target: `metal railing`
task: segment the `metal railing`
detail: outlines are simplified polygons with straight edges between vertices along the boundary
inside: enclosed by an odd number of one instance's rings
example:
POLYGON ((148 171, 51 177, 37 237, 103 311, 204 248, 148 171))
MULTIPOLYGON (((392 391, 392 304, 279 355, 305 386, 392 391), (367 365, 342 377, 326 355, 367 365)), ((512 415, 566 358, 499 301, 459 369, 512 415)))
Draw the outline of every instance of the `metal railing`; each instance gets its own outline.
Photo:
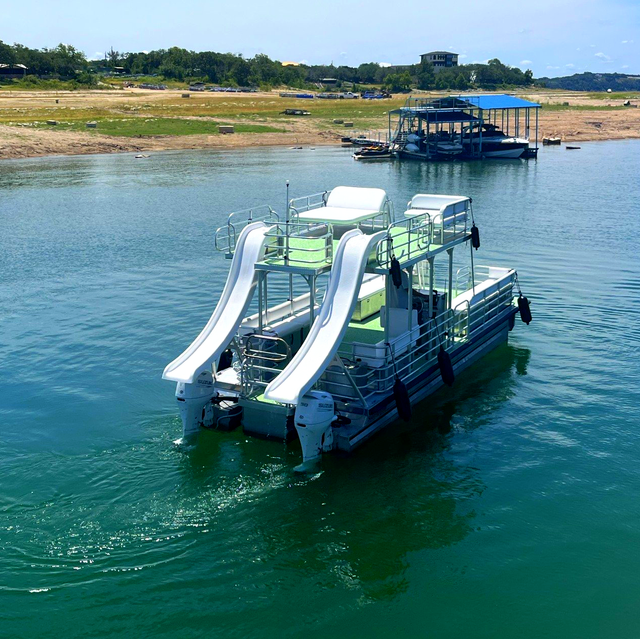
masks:
POLYGON ((340 401, 349 402, 359 399, 366 405, 373 396, 380 393, 389 393, 393 387, 396 373, 405 382, 413 380, 437 362, 437 355, 441 345, 446 349, 463 344, 472 339, 490 321, 512 306, 514 278, 505 277, 499 284, 498 288, 473 304, 467 299, 454 308, 446 310, 433 319, 429 319, 387 343, 374 345, 355 342, 341 344, 339 351, 345 369, 343 375, 337 367, 329 367, 321 379, 321 387, 340 401), (372 362, 379 353, 379 361, 374 365, 368 364, 365 360, 372 362), (354 383, 357 387, 357 394, 353 388, 354 383))
POLYGON ((309 267, 331 264, 333 257, 333 235, 328 225, 322 223, 290 221, 275 223, 266 236, 273 239, 271 246, 270 259, 282 260, 285 265, 309 267))
POLYGON ((406 261, 425 255, 428 251, 432 241, 433 233, 433 223, 428 213, 424 213, 413 217, 394 222, 387 227, 387 237, 379 242, 376 247, 376 259, 381 268, 389 268, 393 257, 399 260, 406 261))
POLYGON ((263 205, 231 213, 228 217, 226 225, 219 227, 214 234, 214 238, 215 248, 221 252, 232 253, 235 251, 238 236, 244 227, 254 222, 261 221, 269 224, 278 222, 280 216, 273 208, 268 205, 263 205))
POLYGON ((240 378, 243 396, 252 396, 257 389, 263 388, 282 371, 286 362, 291 359, 291 350, 289 344, 282 338, 272 335, 255 333, 245 337, 243 341, 243 347, 240 352, 241 359, 240 378))
POLYGON ((297 198, 291 199, 289 203, 289 209, 290 215, 296 216, 300 213, 316 209, 325 206, 328 197, 331 191, 325 191, 297 198))

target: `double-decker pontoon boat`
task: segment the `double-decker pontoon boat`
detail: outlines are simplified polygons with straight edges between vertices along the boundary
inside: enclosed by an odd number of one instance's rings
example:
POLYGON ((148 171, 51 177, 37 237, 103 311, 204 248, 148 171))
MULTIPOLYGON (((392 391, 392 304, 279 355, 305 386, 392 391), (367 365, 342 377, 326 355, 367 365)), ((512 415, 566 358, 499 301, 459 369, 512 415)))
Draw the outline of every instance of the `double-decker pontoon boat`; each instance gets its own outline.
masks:
POLYGON ((411 405, 427 396, 492 349, 505 342, 519 312, 527 324, 531 318, 527 299, 513 297, 517 279, 515 269, 475 265, 473 256, 480 243, 470 197, 420 194, 413 197, 401 219, 395 221, 392 205, 383 189, 344 187, 290 201, 283 216, 269 206, 234 213, 216 233, 216 246, 232 260, 228 279, 211 319, 190 347, 165 369, 163 377, 177 382, 176 393, 186 439, 204 427, 228 430, 240 424, 252 435, 285 441, 299 434, 305 469, 325 451, 355 449, 387 424, 410 415, 411 405))

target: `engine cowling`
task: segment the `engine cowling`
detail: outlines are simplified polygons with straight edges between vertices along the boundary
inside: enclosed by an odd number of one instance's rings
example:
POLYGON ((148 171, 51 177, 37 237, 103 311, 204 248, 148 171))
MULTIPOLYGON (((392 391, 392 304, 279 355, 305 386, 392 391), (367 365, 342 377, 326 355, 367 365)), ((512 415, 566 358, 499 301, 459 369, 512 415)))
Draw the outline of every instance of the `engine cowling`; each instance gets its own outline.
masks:
POLYGON ((332 424, 337 419, 335 413, 335 404, 331 394, 323 391, 309 391, 300 400, 296 408, 294 419, 295 427, 301 443, 304 463, 295 470, 305 470, 309 462, 313 462, 319 458, 323 452, 329 451, 333 446, 333 437, 332 424))
POLYGON ((204 422, 208 420, 212 419, 211 400, 214 394, 213 376, 211 371, 204 370, 196 379, 192 384, 178 382, 175 395, 179 405, 179 409, 183 425, 183 437, 186 438, 197 433, 204 422))

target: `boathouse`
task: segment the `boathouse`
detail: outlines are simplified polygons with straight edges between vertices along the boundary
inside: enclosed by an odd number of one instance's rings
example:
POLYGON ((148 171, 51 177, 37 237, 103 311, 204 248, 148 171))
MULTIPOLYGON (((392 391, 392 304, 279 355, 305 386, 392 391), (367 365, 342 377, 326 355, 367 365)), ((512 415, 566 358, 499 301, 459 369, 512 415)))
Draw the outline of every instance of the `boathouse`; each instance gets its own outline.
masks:
POLYGON ((424 97, 409 97, 403 107, 389 111, 389 138, 392 150, 399 156, 425 160, 446 159, 469 159, 491 157, 516 158, 536 157, 538 149, 538 116, 539 104, 508 94, 460 94, 435 99, 424 97))

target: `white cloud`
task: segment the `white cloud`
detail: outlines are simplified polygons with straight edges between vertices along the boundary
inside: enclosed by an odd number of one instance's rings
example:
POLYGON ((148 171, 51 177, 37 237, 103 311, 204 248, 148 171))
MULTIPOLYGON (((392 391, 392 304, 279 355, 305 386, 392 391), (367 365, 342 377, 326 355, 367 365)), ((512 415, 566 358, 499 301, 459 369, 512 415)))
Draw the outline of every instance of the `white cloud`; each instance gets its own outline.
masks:
POLYGON ((387 62, 380 62, 379 65, 381 67, 391 67, 392 65, 391 63, 387 62))
POLYGON ((550 66, 550 65, 546 67, 546 69, 551 70, 557 70, 561 68, 558 66, 550 66))
POLYGON ((611 60, 610 56, 609 56, 602 52, 599 52, 595 54, 594 55, 604 61, 609 61, 611 60))
POLYGON ((575 66, 573 63, 568 63, 570 64, 566 64, 565 67, 568 68, 572 69, 576 67, 575 66))
POLYGON ((523 60, 521 60, 520 63, 521 65, 525 65, 532 64, 532 61, 527 59, 523 60))
POLYGON ((581 50, 579 46, 577 49, 576 47, 576 51, 580 51, 581 50))
POLYGON ((594 44, 590 44, 590 48, 594 48, 597 46, 594 44))
POLYGON ((305 65, 309 65, 309 64, 308 60, 304 59, 300 61, 300 64, 305 65))
POLYGON ((623 69, 628 69, 629 67, 629 65, 625 65, 627 64, 623 65, 620 67, 623 69))
POLYGON ((459 59, 466 59, 468 56, 465 54, 460 54, 459 57, 459 59))

